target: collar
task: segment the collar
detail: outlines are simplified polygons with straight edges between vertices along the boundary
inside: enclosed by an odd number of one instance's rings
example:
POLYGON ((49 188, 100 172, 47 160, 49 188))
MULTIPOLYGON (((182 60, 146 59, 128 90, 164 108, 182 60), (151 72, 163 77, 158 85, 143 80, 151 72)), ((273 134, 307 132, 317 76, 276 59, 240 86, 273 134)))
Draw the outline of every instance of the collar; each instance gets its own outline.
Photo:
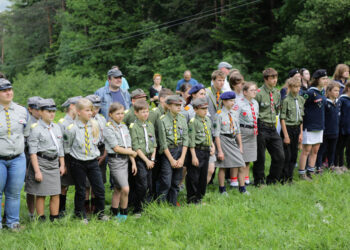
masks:
POLYGON ((346 98, 350 99, 350 97, 348 95, 344 94, 342 94, 339 98, 339 99, 343 97, 346 98))
MULTIPOLYGON (((14 104, 15 103, 11 102, 8 108, 9 109, 14 110, 14 104)), ((0 105, 0 111, 4 110, 4 106, 0 105)))
POLYGON ((298 99, 299 94, 298 96, 298 94, 295 96, 294 97, 290 91, 288 94, 288 96, 289 96, 294 99, 298 99))
MULTIPOLYGON (((215 87, 214 86, 213 84, 211 87, 212 93, 216 96, 217 91, 215 87)), ((222 91, 218 91, 221 93, 222 93, 222 91)))
POLYGON ((38 122, 42 127, 47 128, 52 128, 53 127, 53 123, 51 122, 49 126, 47 123, 46 123, 41 119, 39 119, 38 122))
MULTIPOLYGON (((85 123, 84 125, 80 119, 76 119, 76 125, 80 128, 84 128, 85 127, 85 123)), ((91 127, 91 123, 89 120, 86 125, 88 126, 86 127, 91 127)))
POLYGON ((123 123, 122 122, 118 124, 119 123, 117 123, 112 119, 110 119, 110 122, 116 127, 120 127, 123 123))
POLYGON ((196 118, 201 121, 206 121, 206 118, 207 116, 203 118, 196 114, 195 113, 195 118, 196 118))
POLYGON ((174 117, 169 110, 166 115, 170 117, 172 121, 173 120, 175 119, 178 120, 179 114, 178 114, 174 117))
POLYGON ((143 122, 137 118, 135 122, 141 126, 146 125, 147 127, 147 121, 145 122, 143 122))
POLYGON ((275 88, 274 87, 270 88, 268 87, 266 83, 264 83, 263 87, 265 90, 265 91, 269 93, 270 92, 274 93, 275 92, 275 88))
POLYGON ((331 99, 327 98, 327 102, 332 103, 330 104, 335 104, 337 100, 333 101, 331 99))
POLYGON ((66 114, 64 118, 66 120, 73 122, 73 119, 70 115, 66 114))
POLYGON ((317 91, 321 93, 322 91, 323 90, 319 90, 317 87, 310 87, 309 90, 313 90, 312 89, 317 91))

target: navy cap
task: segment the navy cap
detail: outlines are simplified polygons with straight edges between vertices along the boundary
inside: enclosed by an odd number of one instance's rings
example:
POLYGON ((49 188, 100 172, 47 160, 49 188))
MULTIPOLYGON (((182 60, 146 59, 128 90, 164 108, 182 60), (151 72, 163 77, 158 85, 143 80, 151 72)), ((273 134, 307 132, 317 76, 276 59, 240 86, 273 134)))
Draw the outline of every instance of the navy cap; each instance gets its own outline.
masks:
POLYGON ((312 78, 316 79, 320 79, 319 78, 327 76, 327 71, 324 69, 319 69, 317 70, 313 73, 312 78))
POLYGON ((236 95, 234 91, 227 91, 220 95, 220 99, 222 100, 226 100, 235 99, 236 97, 236 95))
POLYGON ((205 88, 203 84, 199 83, 197 84, 190 89, 188 93, 190 95, 196 93, 202 89, 203 89, 205 88))
POLYGON ((97 107, 100 107, 101 105, 101 98, 97 95, 89 95, 85 97, 87 99, 91 101, 93 105, 93 106, 97 107))
POLYGON ((42 99, 38 101, 38 108, 44 110, 50 110, 55 111, 57 110, 54 100, 50 98, 51 99, 42 99))
POLYGON ((289 78, 293 77, 295 75, 300 72, 299 71, 299 70, 295 68, 295 69, 290 70, 288 74, 289 78))
POLYGON ((10 81, 4 78, 0 78, 0 90, 3 90, 12 88, 12 85, 10 81))
POLYGON ((35 109, 39 110, 37 109, 39 109, 38 106, 38 102, 43 99, 43 98, 39 96, 36 96, 28 98, 27 103, 28 107, 35 109))
POLYGON ((107 76, 110 77, 121 77, 123 76, 122 72, 118 69, 114 68, 116 69, 112 69, 108 71, 107 76))
POLYGON ((208 107, 208 103, 206 98, 198 98, 194 100, 193 100, 192 104, 193 108, 206 108, 208 107))
POLYGON ((166 100, 166 104, 181 104, 183 103, 180 97, 181 96, 175 95, 171 95, 169 96, 168 96, 166 100))
POLYGON ((78 100, 82 98, 82 96, 76 96, 74 97, 69 98, 60 106, 65 107, 67 107, 71 104, 75 104, 79 101, 78 100))

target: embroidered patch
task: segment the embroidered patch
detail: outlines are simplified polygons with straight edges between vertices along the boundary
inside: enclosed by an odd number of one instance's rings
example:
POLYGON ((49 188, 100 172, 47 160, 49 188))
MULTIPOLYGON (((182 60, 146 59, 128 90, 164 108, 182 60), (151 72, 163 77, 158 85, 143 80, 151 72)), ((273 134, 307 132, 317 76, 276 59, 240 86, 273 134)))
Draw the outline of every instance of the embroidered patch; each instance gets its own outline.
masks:
POLYGON ((241 113, 244 115, 242 116, 247 116, 247 113, 245 112, 241 113))
POLYGON ((308 94, 304 94, 303 98, 304 96, 304 99, 308 99, 309 97, 309 95, 308 94))
POLYGON ((257 92, 260 93, 261 91, 261 89, 258 89, 257 92))

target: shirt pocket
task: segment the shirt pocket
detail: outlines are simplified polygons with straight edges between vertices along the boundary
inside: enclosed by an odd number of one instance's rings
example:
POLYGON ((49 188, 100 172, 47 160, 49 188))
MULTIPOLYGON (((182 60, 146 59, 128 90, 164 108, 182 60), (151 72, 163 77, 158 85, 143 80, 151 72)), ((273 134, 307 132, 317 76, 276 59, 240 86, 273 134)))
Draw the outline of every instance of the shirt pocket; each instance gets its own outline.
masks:
POLYGON ((51 136, 49 137, 43 133, 40 133, 38 139, 39 142, 38 147, 40 147, 40 149, 47 149, 50 145, 51 144, 49 140, 52 140, 51 136))

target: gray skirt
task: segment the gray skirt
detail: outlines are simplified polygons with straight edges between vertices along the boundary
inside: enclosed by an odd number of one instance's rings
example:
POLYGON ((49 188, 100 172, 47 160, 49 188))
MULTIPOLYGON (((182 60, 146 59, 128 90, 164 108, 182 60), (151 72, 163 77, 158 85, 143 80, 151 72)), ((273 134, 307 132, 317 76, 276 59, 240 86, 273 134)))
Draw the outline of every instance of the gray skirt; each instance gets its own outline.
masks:
POLYGON ((42 174, 42 181, 38 183, 35 179, 35 173, 31 164, 28 170, 28 174, 26 180, 25 187, 25 191, 29 194, 40 196, 48 196, 59 195, 61 192, 61 185, 60 178, 59 163, 58 159, 53 161, 47 160, 38 156, 38 162, 40 170, 42 174))
POLYGON ((115 182, 115 186, 118 188, 126 187, 129 186, 128 179, 128 163, 129 157, 125 155, 126 156, 119 156, 119 155, 116 157, 108 157, 108 165, 110 169, 110 173, 111 179, 112 177, 115 182))
POLYGON ((245 165, 245 161, 244 163, 243 157, 240 151, 237 143, 235 138, 230 138, 226 136, 220 135, 221 147, 224 154, 224 160, 222 161, 221 162, 218 158, 216 163, 216 167, 221 168, 227 168, 244 167, 245 165))
POLYGON ((254 135, 254 129, 247 128, 241 127, 240 130, 241 130, 241 134, 243 149, 243 158, 245 162, 253 162, 257 160, 257 137, 258 136, 254 135))

